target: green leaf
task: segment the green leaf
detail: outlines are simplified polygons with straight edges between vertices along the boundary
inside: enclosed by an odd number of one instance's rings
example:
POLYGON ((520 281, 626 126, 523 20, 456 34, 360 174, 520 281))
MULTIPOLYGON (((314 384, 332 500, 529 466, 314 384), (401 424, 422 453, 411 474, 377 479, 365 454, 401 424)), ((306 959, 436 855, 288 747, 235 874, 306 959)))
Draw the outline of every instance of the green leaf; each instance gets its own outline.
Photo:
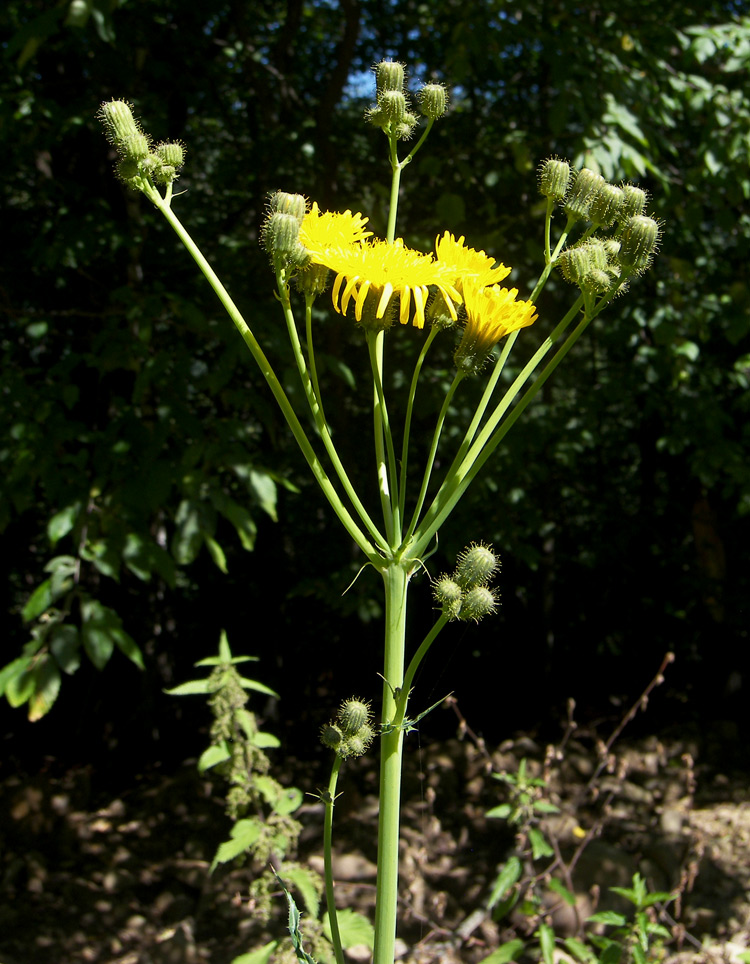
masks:
POLYGON ((513 856, 506 863, 501 870, 493 886, 487 905, 490 910, 501 900, 506 893, 519 879, 521 875, 522 869, 521 860, 517 857, 513 856))
MULTIPOLYGON (((31 657, 25 656, 14 660, 0 669, 0 695, 4 695, 9 684, 18 677, 22 676, 26 673, 31 661, 31 657)), ((13 699, 15 699, 18 691, 18 687, 14 685, 13 692, 13 699)), ((14 705, 10 696, 7 701, 13 706, 14 705)), ((22 699, 17 705, 21 705, 26 699, 22 699)))
POLYGON ((203 773, 212 767, 228 760, 231 756, 228 745, 225 741, 220 744, 214 745, 205 750, 201 755, 198 761, 197 766, 199 773, 203 773))
POLYGON ((242 546, 247 552, 254 549, 257 532, 257 526, 248 510, 233 500, 227 498, 217 506, 218 511, 233 525, 239 536, 242 546))
MULTIPOLYGON (((368 919, 361 914, 348 908, 337 910, 337 919, 342 947, 346 949, 359 945, 364 945, 372 950, 374 946, 374 928, 368 919)), ((323 919, 323 927, 325 936, 332 941, 329 916, 327 912, 323 919)))
POLYGON ((496 818, 507 819, 512 812, 512 808, 510 804, 502 804, 486 812, 486 816, 490 818, 496 818))
POLYGON ((51 544, 53 546, 73 529, 75 525, 81 510, 81 501, 76 501, 58 512, 48 521, 47 528, 47 534, 51 544))
POLYGON ((204 541, 213 560, 217 567, 222 573, 227 574, 227 570, 226 557, 224 551, 217 541, 210 535, 204 533, 204 541))
POLYGON ((270 733, 258 731, 253 735, 249 737, 253 745, 261 749, 277 748, 281 745, 279 739, 270 733))
POLYGON ((278 947, 280 942, 275 940, 251 952, 246 953, 234 958, 230 964, 268 964, 272 955, 278 947))
POLYGON ((85 650, 90 659, 97 669, 101 670, 109 660, 114 649, 114 640, 111 633, 112 623, 109 615, 110 611, 95 599, 86 598, 81 601, 81 616, 82 620, 81 633, 82 642, 85 650))
POLYGON ((250 818, 237 821, 230 833, 232 839, 221 844, 218 849, 209 870, 211 874, 218 864, 229 862, 250 849, 260 836, 263 828, 262 822, 256 818, 250 818))
POLYGON ((597 956, 591 948, 581 941, 575 938, 566 938, 563 942, 566 949, 580 961, 584 964, 596 964, 597 956))
POLYGON ((544 857, 549 857, 554 856, 554 852, 544 836, 537 828, 530 827, 528 831, 529 838, 532 848, 532 856, 534 860, 544 857))
POLYGON ((285 789, 273 804, 273 810, 278 814, 282 816, 287 815, 297 810, 301 804, 303 799, 303 794, 301 790, 295 787, 291 787, 285 789))
POLYGON ((142 653, 136 643, 122 628, 120 617, 115 611, 101 604, 98 600, 84 598, 81 602, 81 636, 84 648, 94 665, 101 670, 108 662, 116 645, 127 657, 141 669, 144 668, 142 653))
POLYGON ((302 946, 302 935, 300 929, 300 914, 292 896, 289 892, 281 878, 276 874, 277 880, 285 895, 288 906, 288 930, 291 937, 294 951, 298 961, 301 964, 316 964, 315 960, 308 954, 304 950, 302 946))
POLYGON ((274 697, 279 699, 279 694, 272 689, 256 681, 250 680, 240 676, 239 681, 243 688, 254 691, 260 692, 274 697))
POLYGON ((285 878, 293 884, 302 896, 308 912, 312 918, 317 919, 319 915, 320 907, 319 891, 316 885, 320 879, 316 874, 304 867, 284 867, 285 878))
POLYGON ((214 692, 213 687, 209 687, 209 683, 208 679, 190 681, 179 685, 173 688, 162 690, 165 694, 174 696, 193 695, 205 695, 214 692))
POLYGON ((195 501, 186 499, 180 503, 175 518, 176 529, 172 541, 172 552, 179 565, 188 565, 194 561, 203 543, 204 537, 204 530, 202 522, 202 505, 195 501))
POLYGON ((533 805, 534 811, 541 813, 556 814, 560 812, 558 807, 546 801, 536 801, 533 805))
POLYGON ((277 513, 276 509, 277 497, 277 486, 273 479, 268 473, 262 472, 256 469, 252 469, 249 473, 248 482, 258 501, 262 509, 275 521, 277 521, 277 513))
POLYGON ((53 602, 51 587, 52 583, 51 579, 47 579, 37 587, 29 598, 22 610, 22 617, 25 623, 34 620, 43 612, 51 606, 53 602))
POLYGON ((49 644, 50 650, 60 667, 66 674, 71 675, 80 667, 80 648, 81 642, 78 628, 66 623, 56 624, 49 636, 49 644))
POLYGON ((602 911, 587 918, 587 922, 603 924, 609 926, 621 927, 626 924, 627 918, 621 914, 611 911, 602 911))
POLYGON ((525 945, 523 940, 518 939, 514 939, 500 946, 488 956, 482 959, 478 964, 509 964, 517 958, 523 950, 525 945))
POLYGON ((575 894, 568 890, 558 878, 552 877, 549 881, 548 885, 549 889, 556 893, 570 906, 575 906, 576 902, 575 894))
POLYGON ((545 964, 554 964, 555 935, 553 928, 546 924, 541 924, 536 932, 536 936, 538 937, 542 954, 542 958, 545 964))
POLYGON ((3 687, 6 698, 11 707, 17 708, 27 701, 34 691, 35 685, 31 657, 16 659, 4 669, 8 670, 12 665, 15 671, 8 675, 3 687))
POLYGON ((33 669, 34 691, 29 700, 28 719, 32 722, 36 722, 48 713, 55 701, 60 690, 61 680, 59 669, 54 659, 49 654, 45 654, 37 662, 33 669))

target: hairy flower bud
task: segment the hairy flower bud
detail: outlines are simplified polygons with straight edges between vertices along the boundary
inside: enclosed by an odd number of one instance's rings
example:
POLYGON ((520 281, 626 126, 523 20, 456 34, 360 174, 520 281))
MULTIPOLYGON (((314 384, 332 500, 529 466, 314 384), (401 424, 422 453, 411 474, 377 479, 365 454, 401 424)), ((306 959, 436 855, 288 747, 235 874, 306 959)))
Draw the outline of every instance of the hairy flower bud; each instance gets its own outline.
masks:
POLYGON ((539 187, 542 195, 561 201, 567 193, 571 175, 571 168, 569 162, 556 158, 550 158, 541 163, 539 175, 539 187))
POLYGON ((129 138, 143 133, 132 112, 132 107, 127 102, 120 100, 113 100, 102 104, 97 114, 98 119, 102 122, 107 138, 117 149, 121 151, 121 145, 129 138))
POLYGON ((657 221, 647 216, 641 215, 636 215, 623 225, 621 240, 621 246, 618 258, 621 264, 636 273, 644 272, 649 266, 658 244, 660 231, 657 221))
POLYGON ((270 214, 263 228, 261 241, 264 247, 273 259, 282 258, 289 258, 295 253, 299 243, 300 222, 293 214, 277 213, 270 214))
POLYGON ((610 227, 618 217, 623 200, 623 194, 622 189, 605 181, 596 192, 590 206, 589 217, 592 223, 598 227, 610 227))
POLYGON ((406 99, 404 93, 399 90, 386 90, 378 95, 378 106, 383 116, 389 124, 395 126, 402 122, 406 113, 406 99))
POLYGON ((583 168, 576 176, 570 194, 562 207, 568 216, 578 220, 584 220, 589 218, 589 211, 595 195, 606 182, 603 177, 587 168, 583 168))
POLYGON ((321 729, 320 738, 322 743, 329 748, 336 750, 342 743, 344 739, 344 735, 340 727, 333 723, 327 723, 321 729))
POLYGON ((291 214, 294 217, 301 223, 305 216, 308 207, 307 200, 303 195, 286 193, 287 192, 277 191, 269 196, 269 209, 271 213, 291 214))
POLYGON ((496 611, 498 602, 495 592, 484 586, 477 586, 465 594, 459 617, 461 621, 478 621, 485 616, 496 611))
POLYGON ((441 84, 426 84, 420 90, 418 94, 418 101, 420 110, 423 116, 431 120, 436 120, 445 114, 447 107, 447 95, 445 87, 441 84))
POLYGON ((620 214, 620 218, 624 221, 636 215, 642 215, 646 208, 648 201, 648 193, 644 190, 632 184, 623 184, 621 189, 623 197, 620 214))
POLYGON ((342 759, 361 756, 366 752, 372 743, 375 735, 373 728, 369 724, 365 724, 355 733, 345 737, 341 745, 337 748, 337 752, 342 759))
POLYGON ((162 142, 154 146, 154 152, 159 159, 165 165, 178 170, 184 165, 186 150, 185 145, 179 142, 162 142))
POLYGON ((454 576, 456 583, 463 589, 470 589, 476 586, 485 585, 499 566, 499 559, 492 551, 490 547, 479 544, 468 546, 459 556, 457 567, 454 576))
POLYGON ((154 173, 154 179, 157 183, 166 185, 171 183, 178 177, 175 166, 165 164, 161 164, 154 173))
POLYGON ((150 149, 150 141, 147 135, 137 131, 137 133, 129 135, 118 144, 118 149, 124 158, 130 158, 137 161, 145 159, 149 155, 150 149))
POLYGON ((454 579, 448 576, 441 576, 433 585, 433 596, 435 600, 441 607, 442 611, 442 615, 451 620, 456 619, 459 615, 463 597, 462 589, 454 579))
POLYGON ((345 734, 350 736, 355 734, 364 726, 369 723, 371 712, 369 704, 357 698, 351 698, 342 703, 337 713, 337 720, 345 734))
POLYGON ((405 70, 403 65, 397 62, 387 61, 383 61, 373 67, 376 77, 376 81, 378 93, 388 90, 395 91, 403 91, 405 78, 405 70))

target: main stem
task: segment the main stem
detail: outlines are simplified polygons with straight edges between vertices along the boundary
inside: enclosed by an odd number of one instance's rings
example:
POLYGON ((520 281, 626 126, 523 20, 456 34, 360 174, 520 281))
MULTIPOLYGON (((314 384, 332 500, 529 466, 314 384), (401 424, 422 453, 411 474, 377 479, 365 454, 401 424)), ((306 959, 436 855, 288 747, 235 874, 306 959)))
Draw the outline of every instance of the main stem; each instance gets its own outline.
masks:
POLYGON ((377 893, 375 919, 375 938, 373 964, 394 964, 397 910, 401 779, 403 748, 403 729, 399 727, 391 728, 397 713, 397 699, 403 684, 405 657, 405 633, 408 585, 412 566, 393 561, 383 572, 385 595, 385 650, 381 747, 377 893))

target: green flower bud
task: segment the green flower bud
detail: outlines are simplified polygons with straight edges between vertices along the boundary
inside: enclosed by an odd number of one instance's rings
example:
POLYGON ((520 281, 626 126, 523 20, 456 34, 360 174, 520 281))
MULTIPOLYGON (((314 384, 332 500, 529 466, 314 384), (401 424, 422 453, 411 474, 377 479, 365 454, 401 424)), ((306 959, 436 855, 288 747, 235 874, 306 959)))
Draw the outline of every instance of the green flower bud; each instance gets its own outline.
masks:
POLYGON ((344 739, 344 735, 339 726, 332 722, 324 725, 321 729, 320 738, 322 743, 329 748, 336 750, 340 747, 344 739))
POLYGON ((634 216, 642 215, 646 208, 648 201, 648 193, 644 190, 632 184, 623 184, 621 189, 623 196, 622 204, 620 214, 620 218, 624 221, 634 216))
POLYGON ((621 242, 617 239, 613 237, 604 238, 602 242, 608 261, 612 261, 618 257, 621 246, 621 242))
POLYGON ((276 213, 289 214, 293 216, 301 223, 307 212, 308 207, 306 198, 299 194, 294 194, 278 191, 269 196, 269 209, 272 214, 276 213))
POLYGON ((660 230, 657 221, 652 218, 642 215, 635 215, 623 226, 619 256, 620 263, 635 273, 641 273, 649 267, 659 241, 660 230))
POLYGON ((431 120, 436 120, 445 114, 447 107, 447 95, 445 87, 441 84, 425 84, 418 93, 418 101, 420 110, 423 116, 431 120))
POLYGON ((590 207, 589 218, 594 225, 599 227, 603 226, 608 227, 613 225, 619 214, 623 199, 622 189, 611 184, 605 182, 596 192, 590 207))
POLYGON ((586 275, 594 267, 592 263, 586 244, 567 249, 558 257, 556 264, 567 281, 573 284, 580 284, 586 275))
POLYGON ((569 196, 563 206, 565 213, 576 220, 584 220, 589 218, 590 207, 596 193, 606 183, 603 177, 587 168, 583 168, 576 176, 569 196))
POLYGON ((571 168, 569 162, 556 158, 550 158, 541 163, 539 175, 539 185, 541 194, 547 197, 551 197, 557 200, 562 200, 567 193, 571 175, 571 168))
POLYGON ((150 148, 150 142, 148 136, 140 132, 138 132, 123 139, 118 145, 118 149, 124 158, 130 158, 136 160, 142 160, 149 156, 150 148))
POLYGON ((102 104, 97 114, 98 119, 102 122, 108 140, 119 149, 122 144, 130 137, 142 133, 141 129, 133 115, 131 105, 121 100, 114 100, 102 104))
POLYGON ((261 242, 273 259, 291 257, 301 245, 299 243, 300 222, 294 215, 276 212, 270 215, 266 221, 262 231, 261 242))
POLYGON ((414 114, 407 112, 400 123, 396 125, 395 130, 398 139, 403 140, 407 140, 411 138, 418 123, 418 118, 414 114))
POLYGON ((457 319, 453 318, 443 295, 439 291, 429 299, 425 312, 425 316, 428 323, 432 326, 442 330, 454 327, 457 323, 457 319))
POLYGON ((116 172, 118 178, 130 186, 135 187, 132 183, 133 179, 140 175, 140 166, 138 161, 131 157, 124 157, 117 163, 116 172))
POLYGON ((441 606, 442 614, 450 620, 456 619, 459 615, 461 608, 463 597, 462 589, 454 579, 448 576, 442 576, 433 585, 433 596, 437 603, 441 606))
POLYGON ((351 698, 342 703, 337 713, 337 720, 343 731, 348 736, 353 735, 362 729, 365 725, 369 723, 371 713, 369 704, 356 698, 351 698))
POLYGON ((495 593, 487 587, 477 586, 465 594, 459 617, 463 622, 472 620, 477 622, 483 617, 496 611, 498 602, 495 593))
POLYGON ((611 288, 613 279, 607 271, 599 268, 594 268, 586 274, 580 286, 597 294, 604 294, 611 288))
POLYGON ((176 170, 178 170, 184 165, 186 149, 182 143, 178 142, 163 142, 155 145, 154 152, 164 165, 170 166, 176 170))
POLYGON ((294 280, 297 289, 304 294, 315 297, 326 290, 330 273, 328 268, 322 265, 313 264, 309 264, 296 274, 294 280))
POLYGON ((463 589, 468 589, 482 585, 486 585, 493 574, 499 567, 499 559, 492 551, 490 547, 479 544, 470 546, 459 555, 457 567, 454 576, 456 583, 463 589))
POLYGON ((394 91, 403 91, 405 79, 405 69, 403 65, 397 62, 383 61, 373 67, 376 77, 376 81, 378 93, 389 90, 394 91))
POLYGON ((158 183, 166 185, 172 183, 178 176, 175 167, 167 164, 162 164, 154 173, 154 180, 158 183))
POLYGON ((406 113, 406 98, 402 91, 398 90, 384 90, 378 97, 378 106, 387 123, 395 127, 403 121, 406 113))
POLYGON ((337 752, 342 759, 361 756, 368 750, 374 739, 374 730, 369 724, 365 724, 354 734, 345 737, 337 752))

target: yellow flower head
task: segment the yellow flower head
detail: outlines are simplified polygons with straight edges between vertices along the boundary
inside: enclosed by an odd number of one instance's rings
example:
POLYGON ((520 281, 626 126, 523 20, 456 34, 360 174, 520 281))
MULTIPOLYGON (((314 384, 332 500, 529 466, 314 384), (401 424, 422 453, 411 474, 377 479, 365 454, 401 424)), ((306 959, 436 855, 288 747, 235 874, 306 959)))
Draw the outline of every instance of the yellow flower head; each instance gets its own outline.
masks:
POLYGON ((470 373, 478 372, 494 345, 509 333, 532 324, 537 318, 535 307, 530 301, 517 301, 518 290, 503 288, 498 285, 480 287, 472 280, 464 279, 463 291, 466 314, 466 323, 462 339, 454 355, 454 361, 458 369, 470 373))
POLYGON ((478 251, 465 245, 463 235, 457 241, 454 236, 446 231, 443 236, 436 239, 436 250, 438 261, 452 269, 455 276, 455 287, 462 292, 465 280, 471 280, 480 288, 497 284, 509 275, 511 269, 501 263, 493 267, 497 263, 483 251, 478 251))
POLYGON ((454 302, 461 304, 461 297, 453 284, 453 273, 430 256, 405 247, 400 238, 392 244, 377 239, 360 244, 327 249, 322 254, 313 254, 313 260, 325 265, 336 274, 333 290, 333 302, 335 310, 345 315, 350 301, 354 300, 356 320, 367 327, 378 329, 389 327, 391 323, 391 314, 388 310, 394 298, 398 297, 400 304, 399 319, 402 324, 407 324, 412 316, 411 302, 413 297, 414 305, 413 322, 416 327, 423 328, 425 320, 424 312, 429 286, 436 286, 455 316, 454 302))
POLYGON ((319 256, 329 248, 343 248, 363 241, 373 233, 364 229, 368 219, 359 213, 355 214, 348 210, 342 213, 332 212, 320 212, 317 202, 313 202, 312 208, 303 218, 298 239, 310 252, 313 257, 319 256))

